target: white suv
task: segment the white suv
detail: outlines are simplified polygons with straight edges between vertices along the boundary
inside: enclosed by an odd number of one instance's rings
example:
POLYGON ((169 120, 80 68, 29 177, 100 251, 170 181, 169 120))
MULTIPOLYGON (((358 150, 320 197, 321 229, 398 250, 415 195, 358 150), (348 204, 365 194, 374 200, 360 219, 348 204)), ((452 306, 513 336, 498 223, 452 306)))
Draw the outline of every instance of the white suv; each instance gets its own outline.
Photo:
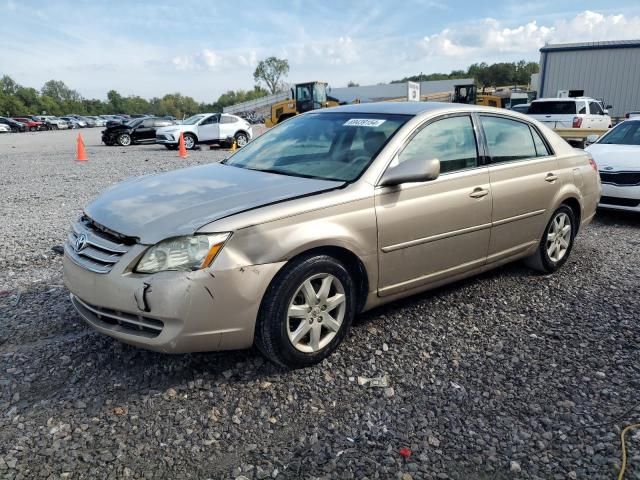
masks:
MULTIPOLYGON (((527 114, 532 117, 553 129, 560 128, 576 128, 606 130, 611 127, 612 122, 607 110, 604 110, 601 103, 595 99, 587 97, 577 97, 575 98, 546 98, 533 101, 529 107, 527 114)), ((565 138, 569 142, 582 142, 583 138, 565 138)))
POLYGON ((251 125, 243 119, 234 115, 215 113, 198 114, 188 118, 181 123, 167 127, 157 128, 156 133, 156 143, 165 145, 167 149, 177 149, 180 133, 183 132, 185 147, 192 150, 198 143, 211 144, 215 143, 229 145, 235 140, 237 147, 244 147, 253 135, 251 125))

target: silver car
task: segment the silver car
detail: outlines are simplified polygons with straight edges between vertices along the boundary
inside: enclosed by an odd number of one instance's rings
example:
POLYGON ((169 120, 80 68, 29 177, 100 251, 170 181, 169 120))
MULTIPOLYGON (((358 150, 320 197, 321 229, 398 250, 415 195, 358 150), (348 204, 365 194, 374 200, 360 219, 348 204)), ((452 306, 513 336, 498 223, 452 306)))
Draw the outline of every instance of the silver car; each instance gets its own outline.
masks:
POLYGON ((82 317, 98 331, 134 345, 163 352, 185 352, 248 348, 254 344, 273 362, 292 368, 316 364, 338 347, 358 312, 520 259, 540 271, 551 273, 567 262, 577 232, 593 219, 601 191, 595 164, 588 153, 574 149, 541 123, 520 114, 492 108, 440 103, 389 103, 346 106, 310 112, 287 120, 256 139, 221 164, 203 165, 134 179, 112 187, 87 206, 65 243, 64 276, 73 304, 82 317))

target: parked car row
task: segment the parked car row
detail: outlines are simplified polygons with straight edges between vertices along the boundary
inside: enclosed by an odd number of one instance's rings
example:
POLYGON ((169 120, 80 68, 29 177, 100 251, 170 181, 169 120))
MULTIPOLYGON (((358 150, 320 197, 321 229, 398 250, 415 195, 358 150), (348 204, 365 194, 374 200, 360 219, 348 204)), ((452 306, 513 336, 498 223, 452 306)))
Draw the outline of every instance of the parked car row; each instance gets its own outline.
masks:
POLYGON ((237 147, 242 148, 252 139, 253 133, 251 124, 243 118, 234 115, 217 113, 206 113, 195 115, 179 122, 172 118, 165 117, 143 116, 125 121, 109 120, 106 129, 102 131, 102 142, 106 145, 128 146, 133 144, 156 143, 164 146, 168 149, 173 150, 178 148, 180 135, 182 133, 186 149, 194 149, 199 144, 216 144, 229 147, 235 142, 237 147))
MULTIPOLYGON (((150 116, 146 115, 137 114, 131 115, 122 114, 114 115, 85 115, 69 114, 64 116, 42 115, 23 115, 11 117, 0 117, 0 133, 16 133, 30 131, 56 130, 86 128, 116 126, 140 118, 146 118, 150 116)), ((167 125, 176 120, 173 116, 161 117, 165 120, 170 121, 167 125)))

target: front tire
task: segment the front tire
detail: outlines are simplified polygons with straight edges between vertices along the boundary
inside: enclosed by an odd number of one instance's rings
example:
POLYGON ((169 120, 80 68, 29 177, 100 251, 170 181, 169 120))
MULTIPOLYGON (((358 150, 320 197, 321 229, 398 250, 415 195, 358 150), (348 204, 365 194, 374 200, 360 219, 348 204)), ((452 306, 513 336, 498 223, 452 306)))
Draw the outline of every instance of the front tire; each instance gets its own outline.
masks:
POLYGON ((184 142, 186 150, 193 150, 196 146, 197 142, 195 136, 191 134, 184 134, 183 139, 184 137, 184 142))
POLYGON ((301 257, 286 265, 273 280, 264 296, 257 319, 255 341, 257 348, 272 362, 291 369, 307 367, 319 363, 333 352, 346 336, 355 315, 355 306, 356 302, 354 282, 344 265, 332 257, 323 255, 301 257))
POLYGON ((530 267, 538 271, 545 273, 552 273, 558 270, 567 261, 572 249, 577 228, 575 215, 572 209, 566 205, 561 205, 553 214, 545 230, 537 250, 535 254, 525 259, 525 263, 530 267))
POLYGON ((119 146, 130 146, 132 142, 131 137, 130 135, 125 133, 126 134, 119 134, 116 140, 119 146))

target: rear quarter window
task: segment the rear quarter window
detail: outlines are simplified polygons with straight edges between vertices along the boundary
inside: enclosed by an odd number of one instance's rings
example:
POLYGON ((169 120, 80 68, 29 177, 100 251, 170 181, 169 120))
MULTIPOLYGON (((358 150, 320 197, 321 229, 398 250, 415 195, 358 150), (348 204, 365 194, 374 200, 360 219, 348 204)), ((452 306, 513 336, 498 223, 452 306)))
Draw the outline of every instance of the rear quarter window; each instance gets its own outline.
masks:
POLYGON ((574 115, 577 113, 576 102, 570 101, 541 101, 539 102, 533 102, 529 108, 528 114, 562 115, 574 115))

